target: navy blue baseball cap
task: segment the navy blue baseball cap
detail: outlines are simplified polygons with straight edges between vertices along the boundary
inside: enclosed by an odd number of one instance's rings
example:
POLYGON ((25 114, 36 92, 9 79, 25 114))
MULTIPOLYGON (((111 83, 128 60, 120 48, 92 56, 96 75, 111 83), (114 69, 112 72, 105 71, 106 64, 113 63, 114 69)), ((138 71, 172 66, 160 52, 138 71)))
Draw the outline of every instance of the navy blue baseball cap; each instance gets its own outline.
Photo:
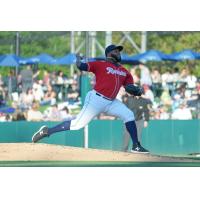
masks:
POLYGON ((112 45, 107 46, 105 50, 105 54, 107 57, 107 54, 113 50, 118 49, 120 51, 122 51, 123 50, 123 46, 117 46, 112 44, 112 45))

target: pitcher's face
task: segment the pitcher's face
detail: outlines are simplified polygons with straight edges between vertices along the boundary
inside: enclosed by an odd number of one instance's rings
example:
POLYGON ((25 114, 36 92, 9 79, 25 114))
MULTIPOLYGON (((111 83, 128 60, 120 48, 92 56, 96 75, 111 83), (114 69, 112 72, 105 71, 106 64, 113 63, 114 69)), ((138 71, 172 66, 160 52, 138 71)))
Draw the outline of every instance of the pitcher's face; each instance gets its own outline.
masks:
POLYGON ((118 62, 122 61, 121 60, 121 55, 119 50, 117 49, 112 50, 110 53, 109 51, 108 57, 112 57, 113 58, 118 62))

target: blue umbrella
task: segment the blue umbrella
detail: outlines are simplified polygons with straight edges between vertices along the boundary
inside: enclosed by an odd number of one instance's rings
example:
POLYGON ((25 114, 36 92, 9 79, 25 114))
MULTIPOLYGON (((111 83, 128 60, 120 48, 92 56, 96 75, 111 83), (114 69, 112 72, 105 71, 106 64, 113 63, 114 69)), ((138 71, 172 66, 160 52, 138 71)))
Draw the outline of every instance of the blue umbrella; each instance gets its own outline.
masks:
POLYGON ((143 62, 150 61, 159 61, 168 60, 168 55, 165 54, 159 51, 155 50, 150 50, 145 52, 131 57, 131 59, 136 60, 143 62))
MULTIPOLYGON (((68 65, 75 64, 76 62, 76 54, 70 53, 60 58, 57 58, 55 62, 55 64, 62 65, 68 65)), ((97 60, 94 58, 89 58, 87 59, 89 63, 90 62, 97 60)), ((82 61, 82 62, 86 62, 86 58, 84 57, 82 61)))
POLYGON ((0 61, 6 56, 4 55, 0 55, 0 61))
POLYGON ((38 62, 35 62, 29 58, 20 58, 19 63, 19 64, 24 65, 29 65, 27 64, 33 65, 31 64, 35 64, 38 62))
POLYGON ((70 53, 60 58, 56 59, 55 64, 62 65, 67 65, 74 64, 76 61, 76 55, 72 53, 70 53))
POLYGON ((131 56, 128 55, 124 53, 122 53, 121 56, 121 63, 124 64, 135 64, 135 65, 140 63, 139 60, 136 59, 131 56))
POLYGON ((185 60, 191 60, 200 59, 200 54, 191 50, 192 49, 188 49, 186 50, 181 51, 179 52, 173 53, 169 55, 168 55, 170 59, 178 61, 185 60))
POLYGON ((4 66, 17 67, 20 65, 19 62, 20 58, 17 56, 13 54, 10 54, 0 57, 0 66, 4 66))
POLYGON ((33 63, 48 64, 54 64, 55 62, 55 58, 54 58, 51 56, 45 53, 43 53, 37 56, 34 56, 26 59, 27 63, 33 63))

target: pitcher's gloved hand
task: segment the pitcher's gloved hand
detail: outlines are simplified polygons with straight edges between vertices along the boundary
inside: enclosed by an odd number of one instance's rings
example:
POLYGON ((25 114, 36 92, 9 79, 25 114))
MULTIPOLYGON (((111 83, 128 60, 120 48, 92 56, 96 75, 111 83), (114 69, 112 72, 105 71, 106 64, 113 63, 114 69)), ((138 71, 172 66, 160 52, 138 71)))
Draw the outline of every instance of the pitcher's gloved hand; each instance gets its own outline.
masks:
POLYGON ((126 86, 125 87, 126 92, 127 92, 132 95, 137 96, 142 96, 140 95, 144 94, 144 92, 143 88, 132 84, 130 84, 126 86))

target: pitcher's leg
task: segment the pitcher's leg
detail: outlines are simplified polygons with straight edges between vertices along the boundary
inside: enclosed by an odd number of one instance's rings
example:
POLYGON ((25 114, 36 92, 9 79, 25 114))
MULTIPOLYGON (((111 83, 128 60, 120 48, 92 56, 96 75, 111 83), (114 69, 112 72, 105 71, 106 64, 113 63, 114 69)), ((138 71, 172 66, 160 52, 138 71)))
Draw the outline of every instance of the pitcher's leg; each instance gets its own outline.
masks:
POLYGON ((130 135, 133 142, 134 143, 138 143, 137 130, 134 119, 134 115, 132 111, 120 101, 118 100, 114 100, 110 105, 106 111, 107 114, 116 116, 120 118, 125 124, 126 128, 130 135))
MULTIPOLYGON (((126 152, 127 150, 128 152, 128 149, 131 137, 130 139, 130 135, 126 128, 124 128, 123 139, 123 146, 122 150, 126 152)), ((142 134, 142 130, 144 126, 144 120, 138 120, 140 121, 135 121, 136 127, 137 127, 137 131, 138 141, 141 143, 142 134)))
POLYGON ((48 126, 42 126, 37 132, 36 131, 32 137, 32 142, 36 143, 37 142, 43 138, 45 137, 49 137, 51 134, 67 130, 69 130, 71 121, 65 121, 51 128, 46 127, 48 126))
POLYGON ((134 115, 132 111, 128 108, 121 102, 118 100, 114 100, 109 106, 106 112, 111 115, 117 116, 117 117, 121 118, 124 122, 128 132, 129 132, 131 138, 133 143, 133 147, 131 151, 133 152, 140 153, 149 153, 148 150, 147 150, 141 146, 139 140, 138 142, 137 129, 136 124, 134 120, 134 115))
POLYGON ((82 110, 77 116, 74 120, 71 121, 70 130, 78 130, 84 127, 95 117, 101 112, 101 109, 99 109, 93 105, 87 104, 89 105, 85 105, 82 110))
POLYGON ((77 116, 75 119, 69 121, 65 121, 51 128, 49 128, 45 126, 43 126, 33 135, 32 140, 34 142, 36 142, 43 138, 51 135, 58 132, 69 130, 77 130, 84 127, 86 125, 97 115, 101 112, 102 109, 97 103, 95 107, 94 104, 92 96, 94 94, 91 92, 89 92, 86 98, 85 103, 81 111, 77 116))
POLYGON ((95 107, 88 103, 84 105, 84 106, 78 115, 77 115, 75 119, 69 121, 65 121, 61 123, 54 127, 50 128, 48 128, 48 135, 50 135, 54 133, 69 130, 78 130, 82 128, 90 122, 95 116, 99 114, 99 110, 95 107))

